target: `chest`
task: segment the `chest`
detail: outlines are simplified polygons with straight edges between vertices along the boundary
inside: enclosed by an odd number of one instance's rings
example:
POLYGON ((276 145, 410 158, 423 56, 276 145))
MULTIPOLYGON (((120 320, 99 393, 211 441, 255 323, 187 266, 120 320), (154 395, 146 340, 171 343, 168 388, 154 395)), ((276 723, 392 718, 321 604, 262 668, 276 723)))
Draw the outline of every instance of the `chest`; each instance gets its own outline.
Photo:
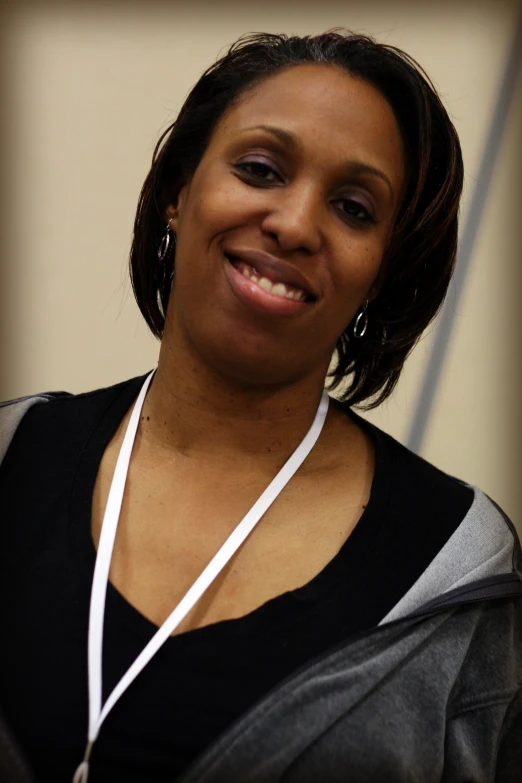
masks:
MULTIPOLYGON (((161 625, 270 482, 271 477, 260 475, 254 471, 207 469, 195 460, 174 459, 164 463, 141 461, 139 455, 130 464, 110 569, 110 581, 133 606, 155 624, 161 625)), ((369 458, 355 462, 356 469, 340 466, 294 476, 203 596, 174 632, 179 633, 223 620, 244 616, 272 598, 305 585, 332 560, 355 527, 369 497, 373 467, 369 458)), ((118 450, 116 442, 104 452, 94 489, 92 509, 92 536, 97 546, 118 450)))

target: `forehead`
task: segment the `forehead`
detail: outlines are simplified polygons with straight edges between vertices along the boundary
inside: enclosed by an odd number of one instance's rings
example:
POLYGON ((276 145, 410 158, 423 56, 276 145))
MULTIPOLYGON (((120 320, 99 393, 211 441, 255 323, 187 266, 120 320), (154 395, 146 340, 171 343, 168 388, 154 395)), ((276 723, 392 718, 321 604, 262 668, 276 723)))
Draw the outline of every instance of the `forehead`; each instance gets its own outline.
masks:
POLYGON ((311 63, 289 67, 266 78, 246 93, 224 117, 216 129, 216 134, 228 137, 252 125, 262 124, 279 126, 293 133, 306 144, 318 144, 338 152, 344 150, 352 155, 370 157, 377 163, 381 159, 389 165, 394 161, 401 167, 403 155, 401 135, 391 106, 377 88, 360 77, 354 76, 337 66, 311 63))

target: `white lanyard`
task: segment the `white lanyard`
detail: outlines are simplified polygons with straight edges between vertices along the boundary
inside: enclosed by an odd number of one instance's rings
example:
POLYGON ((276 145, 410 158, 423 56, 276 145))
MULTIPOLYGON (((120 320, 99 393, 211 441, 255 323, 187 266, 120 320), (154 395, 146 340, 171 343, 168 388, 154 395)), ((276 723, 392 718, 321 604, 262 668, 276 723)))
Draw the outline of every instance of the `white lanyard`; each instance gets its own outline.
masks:
POLYGON ((320 434, 328 411, 329 399, 327 393, 323 392, 314 421, 301 443, 276 476, 228 538, 183 598, 137 657, 110 694, 102 708, 102 651, 105 601, 111 559, 130 458, 143 404, 154 370, 147 377, 138 396, 131 415, 115 468, 102 525, 94 571, 90 607, 88 638, 88 675, 89 713, 88 740, 84 757, 73 778, 73 783, 87 783, 89 768, 88 764, 92 746, 97 737, 103 722, 116 702, 189 612, 244 541, 298 469, 315 444, 320 434))

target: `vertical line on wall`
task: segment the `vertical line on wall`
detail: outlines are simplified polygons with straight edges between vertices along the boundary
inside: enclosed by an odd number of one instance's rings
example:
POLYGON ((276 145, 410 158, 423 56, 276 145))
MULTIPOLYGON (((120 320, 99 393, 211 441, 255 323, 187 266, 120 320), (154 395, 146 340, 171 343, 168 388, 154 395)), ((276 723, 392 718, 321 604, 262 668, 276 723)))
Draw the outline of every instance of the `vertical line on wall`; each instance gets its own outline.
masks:
POLYGON ((476 185, 472 197, 466 221, 458 243, 457 262, 450 288, 440 315, 433 342, 426 364, 407 440, 407 446, 415 452, 420 452, 429 422, 445 359, 450 338, 454 327, 457 310, 469 272, 472 255, 487 197, 504 130, 515 90, 521 58, 522 46, 522 16, 521 14, 506 60, 484 147, 476 185))

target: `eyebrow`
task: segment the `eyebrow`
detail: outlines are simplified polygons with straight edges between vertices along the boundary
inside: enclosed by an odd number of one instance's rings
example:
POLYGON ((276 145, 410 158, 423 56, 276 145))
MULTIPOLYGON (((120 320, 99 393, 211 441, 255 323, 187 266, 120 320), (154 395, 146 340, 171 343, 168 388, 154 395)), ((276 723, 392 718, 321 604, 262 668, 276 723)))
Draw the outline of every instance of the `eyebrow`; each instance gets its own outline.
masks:
MULTIPOLYGON (((348 161, 346 167, 352 174, 366 174, 378 177, 386 183, 393 199, 394 193, 392 183, 386 174, 379 169, 369 164, 359 161, 348 161)), ((274 136, 280 141, 288 146, 295 147, 297 143, 297 136, 293 133, 274 126, 259 124, 260 125, 251 126, 244 128, 241 132, 257 130, 262 130, 267 132, 274 136)))

